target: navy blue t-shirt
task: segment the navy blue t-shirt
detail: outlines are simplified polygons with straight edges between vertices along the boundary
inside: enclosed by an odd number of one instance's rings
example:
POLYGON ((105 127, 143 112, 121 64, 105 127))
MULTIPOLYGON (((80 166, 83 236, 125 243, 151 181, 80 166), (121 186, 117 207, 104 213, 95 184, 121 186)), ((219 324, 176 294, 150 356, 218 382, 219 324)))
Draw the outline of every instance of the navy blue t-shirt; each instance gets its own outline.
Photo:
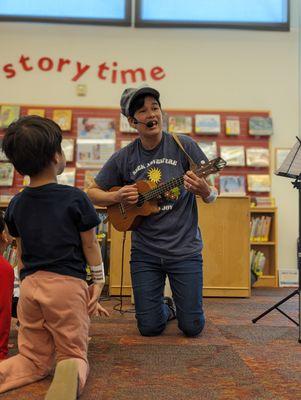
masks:
POLYGON ((85 193, 79 189, 72 187, 55 183, 52 183, 33 188, 27 187, 12 199, 6 212, 5 221, 12 236, 21 238, 22 250, 22 260, 24 267, 20 272, 21 279, 40 270, 76 277, 82 279, 86 279, 86 262, 82 247, 80 233, 91 229, 99 224, 99 218, 91 202, 85 193))
MULTIPOLYGON (((160 205, 160 212, 143 218, 140 224, 132 233, 132 250, 139 250, 148 254, 168 259, 185 258, 200 253, 202 246, 202 240, 200 231, 198 227, 197 206, 195 196, 180 186, 172 190, 172 199, 162 201, 160 205)), ((103 190, 108 190, 114 186, 122 186, 135 183, 140 180, 146 180, 151 181, 159 185, 184 175, 189 168, 189 163, 187 157, 170 134, 163 132, 162 140, 154 149, 148 150, 143 147, 139 138, 113 155, 102 168, 95 179, 96 184, 103 190)), ((187 136, 179 135, 180 140, 185 150, 198 166, 203 161, 209 161, 196 142, 187 136)))

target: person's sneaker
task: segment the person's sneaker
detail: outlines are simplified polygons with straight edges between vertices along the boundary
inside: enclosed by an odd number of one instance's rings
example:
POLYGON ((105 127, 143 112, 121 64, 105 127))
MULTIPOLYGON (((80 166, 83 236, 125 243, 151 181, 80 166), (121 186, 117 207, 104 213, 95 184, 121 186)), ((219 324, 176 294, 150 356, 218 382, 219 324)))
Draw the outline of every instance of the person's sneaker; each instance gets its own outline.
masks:
POLYGON ((170 313, 169 318, 168 316, 168 321, 171 321, 177 318, 176 313, 176 307, 173 298, 167 296, 165 297, 164 298, 164 303, 169 307, 170 313))
POLYGON ((45 397, 45 400, 77 400, 78 384, 78 366, 75 360, 71 359, 69 359, 58 362, 56 367, 54 377, 45 397))

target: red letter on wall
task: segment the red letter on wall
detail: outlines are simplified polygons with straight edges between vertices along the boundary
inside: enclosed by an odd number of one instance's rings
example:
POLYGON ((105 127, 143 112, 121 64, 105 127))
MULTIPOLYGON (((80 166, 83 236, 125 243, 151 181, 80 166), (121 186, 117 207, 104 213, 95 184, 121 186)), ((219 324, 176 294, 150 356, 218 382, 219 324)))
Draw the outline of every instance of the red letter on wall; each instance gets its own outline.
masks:
POLYGON ((16 72, 14 68, 13 69, 13 64, 6 64, 5 66, 4 64, 3 70, 6 74, 6 78, 8 79, 13 78, 16 74, 16 72))
POLYGON ((153 80, 159 80, 163 79, 166 75, 162 67, 156 66, 158 67, 153 67, 150 72, 150 75, 153 80))

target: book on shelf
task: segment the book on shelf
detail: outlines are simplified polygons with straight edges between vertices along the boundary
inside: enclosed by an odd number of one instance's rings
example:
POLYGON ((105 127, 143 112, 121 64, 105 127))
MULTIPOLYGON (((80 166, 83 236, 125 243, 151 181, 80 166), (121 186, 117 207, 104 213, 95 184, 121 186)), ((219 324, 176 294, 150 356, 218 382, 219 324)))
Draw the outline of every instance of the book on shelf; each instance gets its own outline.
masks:
POLYGON ((0 128, 6 128, 13 122, 19 118, 20 114, 20 106, 8 105, 2 105, 0 111, 0 128))
POLYGON ((13 182, 14 174, 14 168, 12 164, 11 163, 1 162, 0 165, 0 186, 12 186, 13 182))
POLYGON ((226 135, 231 136, 238 136, 240 133, 240 120, 238 116, 227 116, 226 119, 225 125, 225 129, 226 135))
POLYGON ((229 176, 224 175, 220 176, 220 195, 224 195, 243 196, 246 194, 245 187, 245 177, 243 176, 229 176))
POLYGON ((252 196, 251 199, 251 207, 256 208, 256 207, 261 208, 268 208, 275 207, 275 200, 273 197, 261 196, 252 196))
POLYGON ((53 110, 53 115, 52 119, 59 125, 62 131, 67 131, 71 130, 72 114, 72 110, 66 110, 56 109, 58 110, 53 110))
POLYGON ((253 242, 268 242, 269 240, 272 217, 268 215, 260 215, 262 216, 253 217, 251 220, 251 224, 250 241, 253 242))
POLYGON ((64 152, 65 156, 67 162, 72 162, 74 159, 74 139, 62 139, 62 148, 64 152))
POLYGON ((254 117, 250 117, 249 122, 249 133, 250 135, 259 136, 271 136, 273 132, 273 129, 272 118, 268 117, 252 116, 254 117))
POLYGON ((92 139, 105 140, 109 143, 115 142, 115 138, 116 134, 115 129, 115 120, 112 118, 77 118, 77 128, 78 138, 87 139, 92 139))
POLYGON ((97 140, 99 139, 77 139, 77 144, 76 167, 79 168, 96 169, 101 167, 112 155, 115 151, 115 140, 105 139, 97 140))
POLYGON ((216 141, 200 141, 199 140, 198 145, 204 153, 208 159, 209 160, 211 160, 217 157, 217 145, 216 141))
POLYGON ((221 124, 220 115, 216 114, 196 114, 195 117, 195 133, 198 134, 218 135, 221 131, 221 124))
POLYGON ((257 277, 261 277, 263 274, 263 272, 266 260, 266 257, 263 252, 254 250, 255 249, 251 249, 250 254, 250 268, 254 273, 257 277))
POLYGON ((270 176, 266 174, 248 174, 247 177, 248 187, 248 191, 251 192, 270 192, 271 188, 270 180, 270 176))
POLYGON ((168 122, 168 126, 169 132, 174 133, 184 134, 188 134, 192 133, 192 117, 190 116, 175 115, 173 116, 169 116, 168 122))
POLYGON ((245 166, 245 157, 244 146, 221 146, 220 149, 220 153, 222 158, 227 162, 227 166, 245 166))
POLYGON ((31 108, 33 109, 28 109, 27 114, 28 115, 33 115, 43 117, 45 117, 45 109, 40 109, 34 108, 36 109, 31 108))
POLYGON ((246 161, 247 166, 262 167, 269 167, 270 161, 269 149, 268 148, 256 147, 251 147, 246 149, 246 161))

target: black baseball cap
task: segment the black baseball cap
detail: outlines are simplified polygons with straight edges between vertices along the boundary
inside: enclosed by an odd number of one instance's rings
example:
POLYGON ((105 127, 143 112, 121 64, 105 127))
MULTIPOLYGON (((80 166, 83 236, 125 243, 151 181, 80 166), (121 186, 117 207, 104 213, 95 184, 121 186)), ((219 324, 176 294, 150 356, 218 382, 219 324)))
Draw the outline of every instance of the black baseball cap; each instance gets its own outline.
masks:
POLYGON ((122 94, 120 102, 121 109, 121 113, 127 117, 130 116, 130 109, 133 102, 138 96, 145 95, 150 95, 154 97, 155 99, 159 101, 160 93, 155 89, 148 86, 142 86, 144 87, 136 88, 126 88, 122 94))

